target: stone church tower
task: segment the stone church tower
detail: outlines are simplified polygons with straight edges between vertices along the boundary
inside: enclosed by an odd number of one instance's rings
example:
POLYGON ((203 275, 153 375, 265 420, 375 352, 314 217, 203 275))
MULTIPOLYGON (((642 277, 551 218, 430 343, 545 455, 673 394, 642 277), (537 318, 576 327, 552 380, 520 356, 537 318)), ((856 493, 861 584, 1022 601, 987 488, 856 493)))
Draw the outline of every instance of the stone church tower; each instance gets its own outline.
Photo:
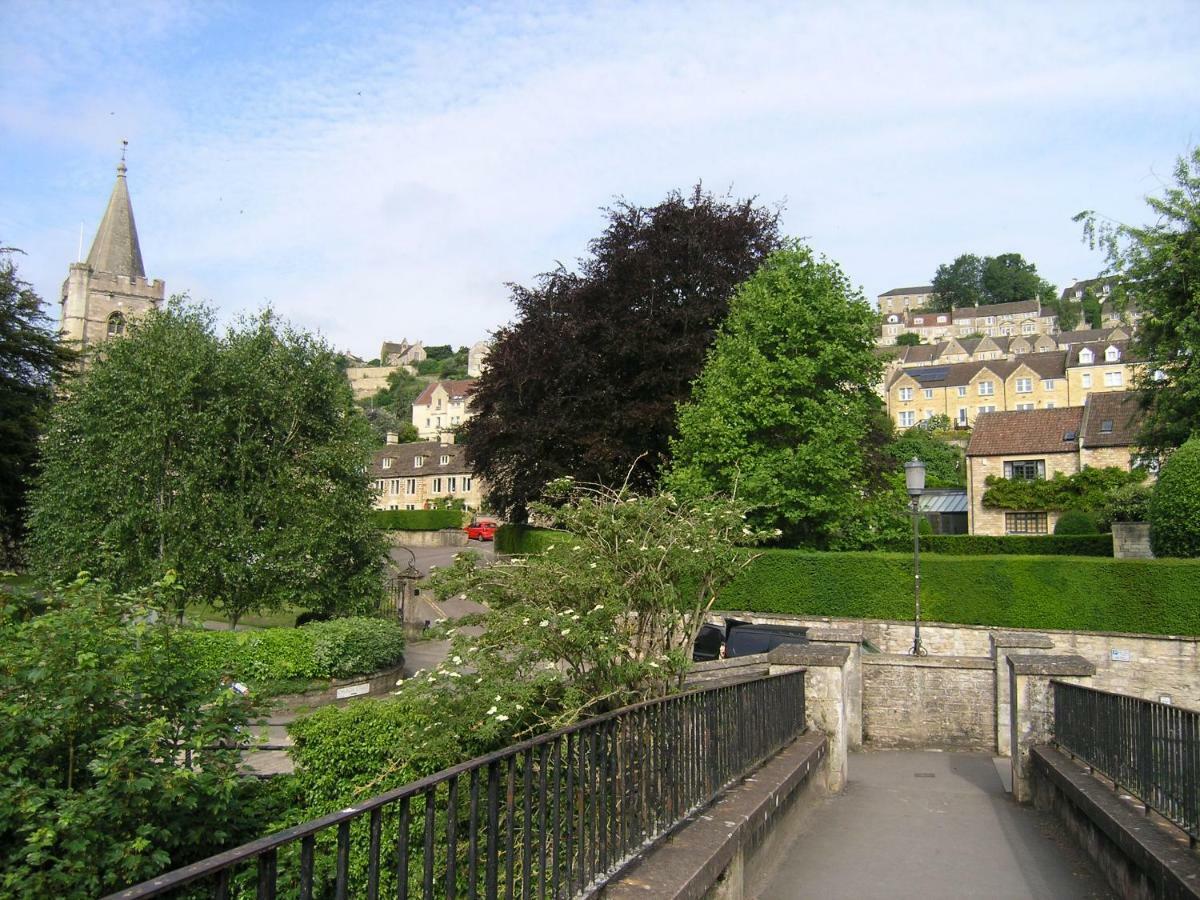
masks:
POLYGON ((86 261, 69 265, 69 275, 62 287, 60 324, 63 340, 86 352, 106 340, 123 334, 127 322, 160 305, 164 298, 165 285, 162 280, 147 281, 126 180, 126 165, 122 154, 115 185, 86 261))

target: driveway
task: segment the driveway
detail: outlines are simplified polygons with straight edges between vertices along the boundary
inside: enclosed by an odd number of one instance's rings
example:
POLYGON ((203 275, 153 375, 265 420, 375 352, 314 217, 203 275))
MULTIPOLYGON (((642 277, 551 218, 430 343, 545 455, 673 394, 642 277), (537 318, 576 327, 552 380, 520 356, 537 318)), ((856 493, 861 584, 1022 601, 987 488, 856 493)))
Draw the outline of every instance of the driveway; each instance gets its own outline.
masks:
POLYGON ((484 564, 489 566, 495 559, 494 542, 469 541, 466 546, 446 547, 414 547, 408 548, 394 547, 389 551, 391 559, 402 569, 406 568, 412 560, 406 550, 411 550, 417 567, 423 577, 427 577, 431 567, 444 568, 451 565, 456 555, 465 552, 473 552, 481 556, 484 564))

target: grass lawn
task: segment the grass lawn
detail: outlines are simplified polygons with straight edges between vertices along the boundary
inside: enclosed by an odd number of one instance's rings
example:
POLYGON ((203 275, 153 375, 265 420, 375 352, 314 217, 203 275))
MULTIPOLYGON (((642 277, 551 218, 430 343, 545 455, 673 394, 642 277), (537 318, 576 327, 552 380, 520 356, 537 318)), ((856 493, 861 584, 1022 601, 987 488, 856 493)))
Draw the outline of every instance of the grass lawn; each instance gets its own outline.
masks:
MULTIPOLYGON (((299 611, 294 609, 283 609, 262 614, 248 613, 239 619, 238 628, 294 627, 299 611)), ((228 623, 230 620, 228 615, 204 604, 189 604, 186 608, 186 618, 197 623, 208 621, 228 623)))

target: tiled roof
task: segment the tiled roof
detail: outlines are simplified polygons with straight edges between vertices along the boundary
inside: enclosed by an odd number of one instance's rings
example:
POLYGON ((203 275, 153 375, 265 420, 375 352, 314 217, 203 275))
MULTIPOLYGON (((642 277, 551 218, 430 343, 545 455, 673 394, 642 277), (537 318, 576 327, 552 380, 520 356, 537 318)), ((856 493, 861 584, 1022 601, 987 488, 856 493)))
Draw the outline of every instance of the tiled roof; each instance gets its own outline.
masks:
POLYGON ((931 294, 934 288, 930 285, 920 286, 895 288, 885 292, 878 296, 882 297, 905 295, 912 295, 931 294))
POLYGON ((1060 295, 1060 299, 1067 300, 1074 300, 1076 291, 1092 288, 1094 293, 1100 294, 1105 283, 1115 286, 1115 279, 1111 277, 1106 278, 1100 277, 1088 279, 1077 281, 1069 287, 1065 287, 1060 295))
POLYGON ((1083 423, 1083 447, 1088 448, 1134 446, 1140 428, 1142 411, 1135 392, 1114 392, 1092 393, 1088 395, 1083 423))
POLYGON ((1014 364, 1013 371, 1023 365, 1031 369, 1044 379, 1065 377, 1066 371, 1067 351, 1063 350, 1038 352, 1019 355, 1012 360, 1014 364))
POLYGON ((370 469, 370 477, 377 479, 382 478, 411 477, 430 475, 468 475, 472 472, 466 461, 463 445, 447 444, 436 441, 426 441, 389 445, 374 452, 370 469), (382 466, 384 458, 389 458, 393 461, 387 469, 382 466), (417 456, 423 457, 423 465, 418 467, 414 464, 417 456), (443 465, 439 461, 442 456, 449 456, 449 462, 443 465))
POLYGON ((1034 453, 1072 453, 1078 451, 1078 436, 1082 423, 1084 407, 1064 407, 1051 409, 981 413, 976 418, 971 438, 966 452, 967 456, 989 456, 1034 453), (1073 435, 1071 440, 1063 439, 1069 435, 1073 435))
POLYGON ((951 387, 969 384, 984 369, 1005 381, 1022 366, 1028 367, 1041 378, 1065 378, 1066 351, 1050 351, 1038 353, 1023 354, 1010 359, 1001 359, 964 362, 932 367, 917 367, 899 370, 891 383, 906 375, 915 380, 923 387, 951 387))
POLYGON ((1114 327, 1095 329, 1083 329, 1061 333, 1056 337, 1059 345, 1065 347, 1110 340, 1114 331, 1120 331, 1127 334, 1127 330, 1114 327))
POLYGON ((427 386, 413 402, 413 406, 428 406, 436 389, 440 384, 451 398, 464 397, 470 394, 476 382, 473 378, 465 380, 456 380, 436 381, 427 386))
POLYGON ((1115 364, 1105 359, 1105 353, 1110 346, 1118 349, 1119 353, 1118 363, 1136 362, 1136 358, 1128 353, 1128 341, 1099 341, 1088 343, 1072 345, 1068 352, 1068 367, 1077 367, 1100 366, 1115 364), (1081 351, 1086 348, 1093 352, 1093 363, 1081 363, 1079 358, 1081 351))
POLYGON ((952 310, 954 320, 980 318, 978 317, 1030 314, 1042 315, 1039 301, 1033 299, 974 307, 956 308, 952 310))

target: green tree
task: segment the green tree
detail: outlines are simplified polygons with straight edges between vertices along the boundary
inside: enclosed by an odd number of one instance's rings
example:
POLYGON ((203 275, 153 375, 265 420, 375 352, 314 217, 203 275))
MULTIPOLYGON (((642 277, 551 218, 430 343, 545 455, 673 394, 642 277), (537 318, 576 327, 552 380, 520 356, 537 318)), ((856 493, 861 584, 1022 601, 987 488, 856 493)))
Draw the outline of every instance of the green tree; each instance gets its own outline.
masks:
POLYGON ((675 463, 665 483, 683 497, 733 492, 752 508, 751 520, 757 527, 781 529, 788 543, 827 548, 867 546, 891 535, 902 502, 885 473, 892 467, 884 449, 891 431, 873 388, 881 376, 881 362, 874 353, 872 312, 836 264, 797 244, 777 253, 737 291, 726 320, 688 402, 679 409, 679 438, 671 443, 675 463))
POLYGON ((915 457, 926 463, 926 485, 931 488, 961 488, 966 487, 964 450, 960 447, 940 439, 932 433, 943 426, 948 430, 950 423, 946 416, 940 416, 940 421, 928 420, 895 436, 889 448, 898 468, 905 462, 915 457))
POLYGON ((906 332, 897 336, 896 343, 899 346, 916 346, 924 342, 922 338, 919 334, 912 332, 906 332))
POLYGON ((382 408, 388 410, 401 421, 411 421, 412 403, 426 386, 428 380, 417 378, 402 367, 388 374, 387 387, 379 390, 363 404, 366 408, 382 408))
POLYGON ((112 343, 67 398, 57 404, 44 446, 44 465, 31 501, 29 546, 32 561, 42 574, 64 578, 84 569, 110 580, 122 590, 144 585, 172 570, 180 573, 180 600, 208 602, 226 611, 235 625, 243 613, 289 605, 326 611, 355 608, 377 597, 383 540, 371 524, 372 491, 365 470, 372 444, 369 425, 353 405, 350 390, 328 345, 279 323, 269 312, 217 336, 208 310, 177 302, 131 326, 126 339, 112 343))
POLYGON ((23 539, 26 497, 38 455, 38 443, 45 424, 55 387, 66 375, 74 354, 58 343, 44 314, 42 301, 29 284, 19 278, 13 256, 17 251, 0 247, 0 568, 17 564, 20 543, 23 539))
POLYGON ((255 788, 240 773, 239 727, 250 712, 241 699, 209 677, 161 613, 174 606, 177 587, 169 577, 152 588, 123 596, 84 578, 45 592, 46 612, 21 622, 0 614, 0 756, 5 770, 0 782, 0 893, 7 897, 92 897, 106 894, 219 851, 246 838, 257 823, 246 806, 255 788))
POLYGON ((1081 316, 1084 323, 1088 328, 1095 329, 1101 328, 1103 319, 1102 305, 1092 288, 1086 288, 1080 304, 1081 316))
POLYGON ((410 418, 402 419, 389 408, 382 406, 368 408, 364 410, 365 416, 372 428, 375 439, 378 444, 385 444, 389 433, 395 433, 399 442, 403 443, 415 441, 419 439, 418 431, 412 423, 410 418))
POLYGON ((934 295, 932 305, 935 310, 948 311, 955 307, 971 307, 980 305, 986 301, 983 286, 983 276, 986 260, 973 254, 962 254, 951 263, 939 265, 932 282, 934 295))
POLYGON ((934 299, 932 305, 936 310, 947 311, 955 307, 980 306, 1042 297, 1047 288, 1054 289, 1038 276, 1035 264, 1026 261, 1020 253, 1006 253, 993 257, 981 257, 971 254, 960 255, 952 263, 939 266, 933 279, 934 299))
POLYGON ((1164 465, 1150 497, 1148 516, 1151 528, 1151 542, 1155 555, 1170 557, 1200 557, 1200 437, 1193 437, 1172 453, 1164 465))
POLYGON ((1094 212, 1081 212, 1075 219, 1083 223, 1085 240, 1094 246, 1098 242, 1108 257, 1109 271, 1115 275, 1113 299, 1120 307, 1131 303, 1144 314, 1133 340, 1133 349, 1146 364, 1134 383, 1146 412, 1139 440, 1143 449, 1160 456, 1179 446, 1200 430, 1200 146, 1177 160, 1173 181, 1160 196, 1147 197, 1147 203, 1156 218, 1155 224, 1139 227, 1098 221, 1094 212))
POLYGON ((988 303, 1001 303, 1038 298, 1043 283, 1034 265, 1024 260, 1020 253, 1006 253, 993 257, 988 257, 985 262, 981 282, 988 303))
POLYGON ((485 370, 471 398, 474 414, 463 429, 469 463, 490 485, 490 505, 518 522, 549 481, 565 474, 587 483, 621 484, 636 461, 631 484, 644 492, 657 482, 675 427, 676 405, 687 397, 735 289, 779 244, 776 211, 727 197, 714 196, 698 187, 686 196, 675 191, 653 208, 621 202, 609 211, 605 233, 589 244, 590 254, 575 273, 561 267, 541 277, 534 287, 511 286, 518 320, 498 331, 485 370))

